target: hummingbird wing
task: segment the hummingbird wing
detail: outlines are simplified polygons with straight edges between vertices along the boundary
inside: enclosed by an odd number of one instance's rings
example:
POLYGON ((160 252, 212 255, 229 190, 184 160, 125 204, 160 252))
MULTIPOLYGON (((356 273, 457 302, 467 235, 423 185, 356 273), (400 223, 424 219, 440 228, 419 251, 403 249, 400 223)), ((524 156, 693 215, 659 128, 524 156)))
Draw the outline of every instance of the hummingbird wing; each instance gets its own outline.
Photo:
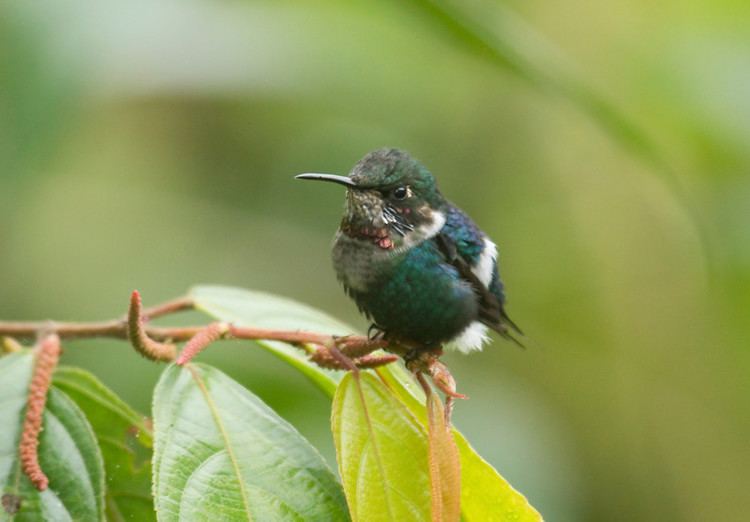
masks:
POLYGON ((501 282, 499 276, 496 259, 492 258, 491 277, 488 284, 483 283, 475 269, 481 261, 482 255, 491 244, 470 218, 454 206, 448 213, 445 226, 435 238, 436 242, 445 258, 458 272, 461 278, 470 283, 478 298, 479 312, 478 320, 505 338, 523 346, 511 333, 511 330, 523 336, 520 329, 509 317, 504 308, 505 299, 501 282))

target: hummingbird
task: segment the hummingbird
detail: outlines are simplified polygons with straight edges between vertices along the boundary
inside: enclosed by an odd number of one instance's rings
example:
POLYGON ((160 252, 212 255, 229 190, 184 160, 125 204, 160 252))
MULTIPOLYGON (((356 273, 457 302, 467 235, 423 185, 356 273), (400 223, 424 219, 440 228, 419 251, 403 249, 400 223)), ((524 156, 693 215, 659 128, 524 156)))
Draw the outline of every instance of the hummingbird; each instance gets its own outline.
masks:
POLYGON ((334 269, 347 294, 355 301, 359 309, 372 323, 371 329, 384 339, 407 346, 412 350, 404 358, 415 358, 422 352, 442 352, 443 347, 456 349, 465 353, 481 349, 488 339, 488 329, 520 345, 514 334, 523 334, 505 311, 505 291, 499 275, 497 246, 469 216, 442 195, 433 176, 424 165, 401 149, 385 148, 369 152, 353 168, 348 176, 316 173, 299 174, 296 179, 326 181, 346 187, 345 211, 333 242, 332 255, 334 269))

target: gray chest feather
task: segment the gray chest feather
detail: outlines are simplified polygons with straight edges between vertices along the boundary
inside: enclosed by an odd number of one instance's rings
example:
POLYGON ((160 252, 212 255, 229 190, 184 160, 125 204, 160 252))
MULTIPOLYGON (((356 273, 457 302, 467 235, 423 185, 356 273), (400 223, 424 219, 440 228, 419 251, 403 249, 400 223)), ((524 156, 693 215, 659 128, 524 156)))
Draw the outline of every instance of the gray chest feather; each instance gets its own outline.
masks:
POLYGON ((386 277, 397 263, 396 257, 400 255, 391 250, 383 249, 370 241, 365 241, 350 237, 340 231, 335 238, 332 251, 333 265, 339 279, 346 287, 359 292, 365 291, 386 277))

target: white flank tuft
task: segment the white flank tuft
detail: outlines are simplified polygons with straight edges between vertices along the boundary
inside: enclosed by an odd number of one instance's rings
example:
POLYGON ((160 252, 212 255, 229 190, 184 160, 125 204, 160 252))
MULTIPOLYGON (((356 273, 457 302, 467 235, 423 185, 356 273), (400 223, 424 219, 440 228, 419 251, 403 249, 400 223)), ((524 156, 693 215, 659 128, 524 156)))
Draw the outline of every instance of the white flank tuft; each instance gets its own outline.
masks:
POLYGON ((490 283, 492 279, 493 270, 497 257, 497 246, 488 237, 484 237, 484 248, 477 264, 472 270, 485 287, 489 288, 490 283))
POLYGON ((446 344, 447 349, 459 351, 463 353, 469 353, 473 351, 480 351, 484 343, 488 341, 487 331, 487 327, 479 322, 475 321, 466 328, 453 340, 446 344))

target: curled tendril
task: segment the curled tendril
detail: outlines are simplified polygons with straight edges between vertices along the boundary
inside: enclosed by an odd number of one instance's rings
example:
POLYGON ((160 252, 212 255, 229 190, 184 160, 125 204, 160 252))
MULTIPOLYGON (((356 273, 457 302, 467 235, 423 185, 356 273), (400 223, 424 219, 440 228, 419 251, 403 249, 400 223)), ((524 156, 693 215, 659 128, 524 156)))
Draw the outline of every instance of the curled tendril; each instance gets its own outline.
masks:
POLYGON ((142 308, 140 293, 135 289, 131 296, 128 318, 128 337, 133 347, 142 355, 150 360, 159 361, 173 361, 176 355, 176 345, 169 343, 160 343, 150 338, 143 327, 142 308))

